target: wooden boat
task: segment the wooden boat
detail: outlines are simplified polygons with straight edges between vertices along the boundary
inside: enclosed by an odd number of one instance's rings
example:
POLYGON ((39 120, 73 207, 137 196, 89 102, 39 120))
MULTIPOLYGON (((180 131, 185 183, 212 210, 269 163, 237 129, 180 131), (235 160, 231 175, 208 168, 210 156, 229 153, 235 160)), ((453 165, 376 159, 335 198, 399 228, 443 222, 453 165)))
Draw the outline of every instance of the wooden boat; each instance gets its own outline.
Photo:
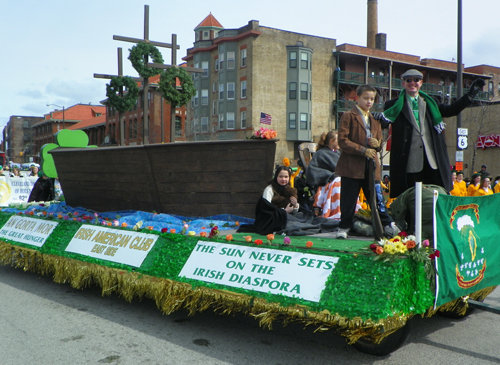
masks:
POLYGON ((206 217, 221 214, 230 214, 253 218, 256 203, 263 190, 272 177, 277 140, 257 139, 219 141, 187 142, 120 147, 82 148, 59 148, 51 151, 57 170, 67 204, 74 207, 83 206, 97 211, 140 210, 173 214, 192 217, 206 217))

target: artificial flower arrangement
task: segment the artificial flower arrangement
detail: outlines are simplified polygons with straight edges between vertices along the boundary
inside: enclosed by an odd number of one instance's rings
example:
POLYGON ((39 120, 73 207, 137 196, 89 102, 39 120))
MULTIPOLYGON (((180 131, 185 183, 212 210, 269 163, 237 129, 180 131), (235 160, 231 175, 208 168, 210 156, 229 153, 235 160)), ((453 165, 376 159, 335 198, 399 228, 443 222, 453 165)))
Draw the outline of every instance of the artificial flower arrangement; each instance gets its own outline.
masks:
POLYGON ((255 130, 251 137, 249 138, 254 139, 272 139, 277 137, 277 133, 274 129, 260 127, 259 129, 255 130))
POLYGON ((370 245, 369 249, 373 251, 376 255, 374 260, 381 260, 385 262, 392 262, 400 258, 409 257, 415 261, 423 264, 426 274, 426 278, 431 281, 431 287, 433 291, 435 287, 435 278, 436 272, 434 262, 434 260, 440 256, 440 251, 430 247, 429 240, 425 239, 419 247, 417 244, 415 235, 409 235, 404 231, 393 237, 394 238, 386 239, 382 239, 370 245))

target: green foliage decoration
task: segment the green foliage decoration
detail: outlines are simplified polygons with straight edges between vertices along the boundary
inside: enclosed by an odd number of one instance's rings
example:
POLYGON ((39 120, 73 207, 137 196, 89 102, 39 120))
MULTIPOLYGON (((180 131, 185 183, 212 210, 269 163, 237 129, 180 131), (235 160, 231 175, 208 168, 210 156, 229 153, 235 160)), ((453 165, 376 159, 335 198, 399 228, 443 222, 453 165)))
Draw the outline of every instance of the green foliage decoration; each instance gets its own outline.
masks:
POLYGON ((170 67, 160 75, 159 90, 160 92, 170 105, 179 106, 179 107, 187 104, 196 93, 196 91, 190 75, 183 67, 170 67), (180 90, 176 88, 176 81, 177 77, 180 80, 181 86, 180 90))
POLYGON ((110 105, 120 112, 124 112, 131 109, 136 103, 139 92, 139 88, 136 83, 131 77, 125 76, 121 76, 117 77, 113 77, 109 84, 106 84, 106 95, 108 99, 110 105), (120 89, 119 88, 124 86, 127 88, 127 92, 122 97, 118 94, 120 89))
POLYGON ((148 55, 151 57, 153 62, 162 64, 164 61, 162 56, 159 50, 153 45, 149 43, 143 42, 139 42, 138 44, 129 49, 130 53, 128 59, 131 61, 132 65, 141 77, 147 78, 152 77, 161 73, 161 69, 150 68, 145 65, 145 60, 144 56, 148 55))

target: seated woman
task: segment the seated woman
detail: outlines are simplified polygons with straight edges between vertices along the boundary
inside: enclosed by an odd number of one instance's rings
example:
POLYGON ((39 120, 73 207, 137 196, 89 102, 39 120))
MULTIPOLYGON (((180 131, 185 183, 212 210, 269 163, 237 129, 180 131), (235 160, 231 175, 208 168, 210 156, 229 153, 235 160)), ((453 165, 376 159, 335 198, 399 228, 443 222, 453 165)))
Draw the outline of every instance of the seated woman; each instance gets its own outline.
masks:
POLYGON ((264 189, 263 196, 268 202, 279 208, 283 209, 288 213, 295 213, 299 210, 299 205, 297 201, 297 190, 289 185, 292 173, 290 168, 285 166, 279 166, 275 172, 275 176, 268 186, 264 189))
POLYGON ((474 195, 475 196, 480 196, 491 195, 494 193, 493 192, 490 188, 490 178, 487 176, 483 176, 481 179, 480 186, 476 191, 474 195))
POLYGON ((318 145, 317 150, 308 166, 306 170, 306 180, 307 184, 317 191, 314 197, 314 202, 313 206, 321 208, 323 218, 340 218, 340 212, 338 199, 338 195, 340 187, 340 179, 335 179, 335 169, 340 156, 339 148, 337 138, 337 134, 332 131, 322 133, 318 145))
POLYGON ((251 225, 241 225, 237 232, 252 232, 264 235, 271 233, 285 233, 288 235, 308 235, 323 232, 332 232, 338 225, 338 221, 334 221, 318 217, 309 212, 298 212, 300 207, 297 201, 297 190, 289 185, 291 173, 290 167, 280 166, 276 169, 273 179, 265 189, 262 196, 257 203, 255 214, 255 222, 251 225))

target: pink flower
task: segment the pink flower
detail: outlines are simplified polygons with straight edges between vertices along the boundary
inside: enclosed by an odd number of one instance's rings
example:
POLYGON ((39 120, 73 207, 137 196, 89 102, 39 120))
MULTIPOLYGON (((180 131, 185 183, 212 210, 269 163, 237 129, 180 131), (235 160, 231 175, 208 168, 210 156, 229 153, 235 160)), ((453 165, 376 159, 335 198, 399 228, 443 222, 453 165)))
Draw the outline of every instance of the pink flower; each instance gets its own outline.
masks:
POLYGON ((161 229, 161 233, 167 233, 168 231, 168 229, 169 228, 165 227, 161 229))
POLYGON ((422 244, 424 247, 428 247, 430 244, 428 239, 427 239, 423 241, 422 240, 422 244))
POLYGON ((283 243, 285 244, 283 245, 290 245, 291 241, 292 240, 288 237, 284 237, 283 243))

